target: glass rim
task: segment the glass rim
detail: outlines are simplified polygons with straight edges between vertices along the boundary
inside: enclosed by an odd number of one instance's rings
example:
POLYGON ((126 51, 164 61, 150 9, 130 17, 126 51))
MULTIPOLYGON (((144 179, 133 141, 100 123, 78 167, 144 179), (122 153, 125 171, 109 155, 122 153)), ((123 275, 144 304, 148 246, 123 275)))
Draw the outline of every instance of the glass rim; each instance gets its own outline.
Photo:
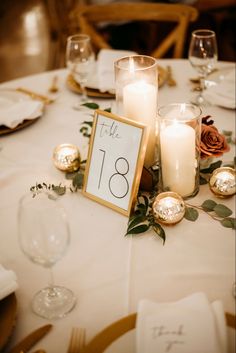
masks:
POLYGON ((197 29, 192 32, 192 36, 195 37, 203 37, 208 38, 215 37, 216 35, 215 31, 208 29, 197 29))
POLYGON ((151 56, 145 55, 134 54, 134 55, 125 56, 118 59, 114 61, 114 67, 121 70, 125 70, 130 71, 130 68, 128 67, 122 67, 120 66, 120 62, 127 60, 128 60, 131 58, 144 58, 150 60, 150 58, 153 62, 153 63, 147 66, 143 67, 135 68, 134 72, 135 71, 141 71, 157 67, 157 59, 151 56))
POLYGON ((91 37, 89 35, 85 34, 76 34, 72 35, 68 37, 67 38, 68 43, 70 41, 74 41, 78 42, 86 40, 91 40, 91 37))
POLYGON ((169 118, 160 113, 162 109, 169 107, 172 107, 184 105, 186 107, 194 107, 194 109, 198 111, 195 115, 194 113, 194 117, 190 118, 182 119, 181 120, 175 119, 183 123, 199 119, 202 113, 202 109, 197 105, 193 103, 190 103, 181 102, 177 103, 171 103, 164 105, 160 106, 157 111, 157 116, 161 118, 161 120, 170 121, 176 120, 173 118, 169 118))

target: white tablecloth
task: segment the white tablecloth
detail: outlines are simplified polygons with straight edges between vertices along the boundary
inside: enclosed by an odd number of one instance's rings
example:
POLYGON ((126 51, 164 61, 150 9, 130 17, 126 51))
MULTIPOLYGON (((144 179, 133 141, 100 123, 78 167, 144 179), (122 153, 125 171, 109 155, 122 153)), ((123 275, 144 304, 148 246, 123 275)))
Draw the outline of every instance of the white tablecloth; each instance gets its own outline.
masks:
MULTIPOLYGON (((227 312, 235 313, 235 300, 232 295, 232 285, 235 280, 235 231, 225 228, 202 212, 195 223, 185 220, 173 227, 165 227, 167 239, 165 244, 151 232, 135 237, 124 237, 127 226, 127 218, 108 208, 92 201, 79 193, 65 194, 61 200, 68 214, 71 233, 71 243, 66 255, 54 267, 56 283, 67 286, 75 292, 78 298, 77 306, 67 317, 53 322, 54 327, 51 333, 38 343, 36 347, 45 347, 49 353, 66 352, 72 326, 86 327, 88 340, 106 326, 116 320, 137 310, 139 300, 145 298, 156 301, 174 301, 195 292, 202 291, 206 293, 210 301, 221 299, 227 312)), ((19 197, 37 182, 56 183, 64 180, 64 174, 56 169, 52 162, 52 153, 55 146, 67 142, 79 145, 83 158, 86 158, 88 140, 79 132, 82 122, 89 119, 90 109, 87 113, 74 110, 72 106, 80 97, 68 89, 65 82, 68 73, 65 69, 27 77, 2 84, 0 88, 9 87, 15 88, 19 86, 46 93, 51 80, 55 73, 59 75, 60 90, 56 102, 46 107, 45 114, 34 124, 20 131, 0 137, 0 215, 1 233, 0 261, 6 268, 14 270, 18 278, 19 288, 16 292, 18 307, 17 321, 12 340, 12 345, 34 328, 47 322, 31 312, 30 301, 34 294, 48 283, 49 273, 44 269, 30 262, 20 251, 17 239, 17 208, 19 197)), ((159 105, 174 102, 188 102, 192 93, 189 78, 196 75, 187 60, 160 60, 159 64, 163 66, 170 64, 177 82, 177 87, 162 86, 159 91, 159 105)), ((213 106, 203 109, 203 114, 212 116, 218 129, 235 131, 235 111, 213 106)), ((199 205, 207 198, 216 199, 206 185, 200 187, 200 192, 191 202, 199 205)), ((115 102, 110 100, 99 100, 100 108, 108 108, 115 102)), ((221 201, 234 210, 235 197, 221 201)), ((224 159, 231 161, 234 155, 233 146, 230 152, 224 155, 224 159)), ((219 67, 226 64, 219 62, 219 67)))

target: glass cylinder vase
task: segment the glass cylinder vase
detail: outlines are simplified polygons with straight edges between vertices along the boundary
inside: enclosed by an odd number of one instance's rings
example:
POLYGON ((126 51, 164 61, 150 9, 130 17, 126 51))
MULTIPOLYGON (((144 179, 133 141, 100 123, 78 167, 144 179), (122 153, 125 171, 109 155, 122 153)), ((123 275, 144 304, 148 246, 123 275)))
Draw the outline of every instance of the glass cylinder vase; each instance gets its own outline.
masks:
POLYGON ((124 57, 115 62, 116 105, 116 112, 117 114, 131 119, 149 126, 149 135, 144 164, 147 169, 155 163, 156 155, 157 128, 156 124, 157 108, 158 80, 158 72, 156 59, 149 56, 137 55, 124 57))
POLYGON ((201 129, 201 109, 197 106, 193 104, 181 103, 175 103, 160 107, 158 111, 159 129, 159 151, 160 173, 159 186, 161 191, 172 191, 177 193, 184 198, 190 198, 197 194, 199 190, 200 149, 201 129))

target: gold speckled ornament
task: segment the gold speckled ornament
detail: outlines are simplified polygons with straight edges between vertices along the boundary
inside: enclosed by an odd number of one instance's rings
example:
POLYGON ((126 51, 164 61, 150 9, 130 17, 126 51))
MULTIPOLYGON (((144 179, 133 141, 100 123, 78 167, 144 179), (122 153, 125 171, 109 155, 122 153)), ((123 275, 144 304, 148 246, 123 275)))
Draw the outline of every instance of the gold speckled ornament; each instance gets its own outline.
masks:
POLYGON ((54 150, 53 153, 53 161, 55 165, 59 170, 69 172, 73 172, 78 170, 80 166, 80 162, 81 160, 79 151, 76 145, 70 144, 65 143, 65 144, 58 145, 54 150))
POLYGON ((174 192, 164 192, 156 196, 155 201, 154 199, 152 210, 153 208, 153 213, 155 220, 159 223, 161 223, 167 225, 171 225, 175 224, 179 222, 183 219, 185 212, 185 205, 184 201, 180 195, 174 192))
POLYGON ((236 174, 235 169, 228 167, 221 167, 216 169, 215 169, 209 181, 209 185, 211 190, 216 196, 223 197, 229 197, 235 194, 236 192, 236 174))

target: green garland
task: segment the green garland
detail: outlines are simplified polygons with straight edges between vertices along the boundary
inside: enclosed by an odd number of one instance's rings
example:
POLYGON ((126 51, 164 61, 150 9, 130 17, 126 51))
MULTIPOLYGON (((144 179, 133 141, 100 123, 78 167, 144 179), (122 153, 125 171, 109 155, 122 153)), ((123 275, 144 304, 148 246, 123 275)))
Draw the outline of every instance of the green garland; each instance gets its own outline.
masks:
MULTIPOLYGON (((158 190, 154 190, 149 193, 139 191, 136 204, 132 213, 129 218, 127 229, 125 236, 132 235, 136 235, 144 233, 151 229, 153 230, 155 235, 159 236, 162 240, 164 245, 166 238, 165 231, 161 224, 155 221, 152 210, 152 206, 158 190)), ((189 221, 193 222, 197 220, 199 216, 199 211, 202 211, 209 215, 212 219, 218 221, 222 226, 227 228, 236 229, 236 219, 231 216, 233 212, 226 206, 220 203, 217 203, 213 200, 209 199, 204 201, 201 205, 193 205, 185 202, 185 213, 184 218, 189 221)), ((34 198, 39 193, 43 191, 47 192, 50 198, 55 198, 55 196, 61 196, 65 194, 68 189, 71 192, 76 192, 83 188, 84 168, 83 166, 86 162, 86 160, 81 162, 81 168, 76 172, 70 173, 66 173, 66 179, 71 180, 71 185, 68 187, 62 185, 61 183, 58 185, 42 183, 38 183, 30 188, 34 198)), ((200 170, 200 185, 208 184, 210 178, 213 171, 222 165, 222 161, 218 161, 213 163, 208 167, 200 170)), ((84 121, 80 130, 84 137, 91 137, 92 121, 84 121)), ((82 105, 93 110, 99 108, 99 105, 95 103, 85 103, 82 105)), ((227 131, 228 141, 234 143, 232 140, 232 133, 227 131)), ((234 162, 228 166, 235 168, 236 164, 236 158, 234 158, 234 162)), ((108 108, 103 110, 110 112, 111 108, 108 108)))

